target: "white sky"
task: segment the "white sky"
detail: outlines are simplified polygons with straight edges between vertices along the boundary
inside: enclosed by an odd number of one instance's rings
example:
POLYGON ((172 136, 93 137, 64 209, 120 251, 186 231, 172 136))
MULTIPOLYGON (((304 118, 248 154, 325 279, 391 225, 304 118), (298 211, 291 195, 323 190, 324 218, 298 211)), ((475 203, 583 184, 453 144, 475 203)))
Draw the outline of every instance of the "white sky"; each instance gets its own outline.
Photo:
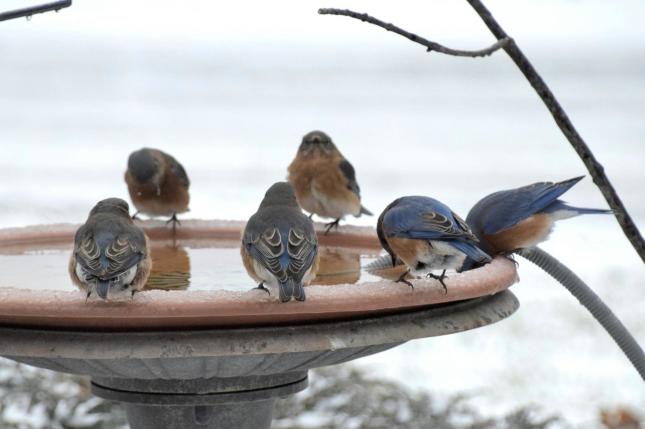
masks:
MULTIPOLYGON (((174 1, 162 0, 74 0, 73 5, 57 14, 51 13, 36 16, 29 22, 23 19, 0 23, 0 30, 51 31, 108 38, 205 39, 222 42, 267 41, 297 41, 303 43, 365 42, 374 43, 390 43, 394 36, 372 26, 344 17, 318 16, 318 7, 341 7, 367 13, 439 42, 461 40, 481 44, 490 43, 492 37, 466 1, 445 0, 399 1, 372 0, 368 1, 344 0, 306 1, 300 0, 215 2, 211 0, 174 1)), ((645 38, 645 0, 485 0, 486 4, 505 29, 517 39, 557 44, 563 38, 598 43, 632 40, 641 44, 645 38)), ((0 7, 3 11, 39 2, 38 0, 1 0, 0 7)))

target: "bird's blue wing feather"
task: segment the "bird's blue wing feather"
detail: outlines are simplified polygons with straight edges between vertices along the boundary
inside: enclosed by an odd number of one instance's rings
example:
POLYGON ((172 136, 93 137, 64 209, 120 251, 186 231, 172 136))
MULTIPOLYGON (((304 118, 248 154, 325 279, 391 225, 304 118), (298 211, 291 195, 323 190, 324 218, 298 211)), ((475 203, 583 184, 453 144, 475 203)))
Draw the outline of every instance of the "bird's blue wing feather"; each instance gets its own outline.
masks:
POLYGON ((514 189, 496 192, 480 200, 471 210, 466 220, 475 230, 488 234, 494 234, 509 228, 529 217, 544 210, 580 180, 582 176, 556 183, 550 182, 541 182, 514 189))
POLYGON ((468 243, 463 241, 456 240, 450 242, 451 245, 459 250, 465 254, 471 259, 479 263, 485 263, 491 261, 491 257, 486 253, 473 244, 468 243))
POLYGON ((454 239, 466 238, 476 240, 463 220, 459 218, 444 204, 434 199, 427 197, 406 197, 387 211, 383 218, 383 227, 387 235, 405 238, 429 240, 454 239))

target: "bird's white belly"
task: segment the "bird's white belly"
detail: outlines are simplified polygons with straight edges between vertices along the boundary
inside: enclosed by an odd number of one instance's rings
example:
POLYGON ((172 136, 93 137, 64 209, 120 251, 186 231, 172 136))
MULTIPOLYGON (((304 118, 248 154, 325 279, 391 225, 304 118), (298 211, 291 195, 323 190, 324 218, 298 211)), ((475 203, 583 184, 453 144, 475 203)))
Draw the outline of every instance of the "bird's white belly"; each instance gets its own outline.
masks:
POLYGON ((426 274, 430 271, 435 270, 455 270, 461 268, 466 257, 466 255, 452 246, 442 241, 429 241, 432 247, 418 252, 416 256, 418 261, 423 263, 425 266, 423 270, 418 270, 414 267, 412 267, 411 272, 416 275, 426 274))
POLYGON ((315 207, 318 209, 314 212, 322 217, 339 218, 341 219, 345 216, 349 214, 356 216, 360 216, 360 205, 356 206, 354 202, 350 200, 344 200, 341 198, 333 198, 318 190, 314 184, 312 184, 311 193, 311 197, 314 201, 315 207))
POLYGON ((263 283, 267 286, 270 286, 276 288, 278 287, 279 283, 276 277, 259 262, 253 259, 253 264, 256 276, 260 278, 263 283))

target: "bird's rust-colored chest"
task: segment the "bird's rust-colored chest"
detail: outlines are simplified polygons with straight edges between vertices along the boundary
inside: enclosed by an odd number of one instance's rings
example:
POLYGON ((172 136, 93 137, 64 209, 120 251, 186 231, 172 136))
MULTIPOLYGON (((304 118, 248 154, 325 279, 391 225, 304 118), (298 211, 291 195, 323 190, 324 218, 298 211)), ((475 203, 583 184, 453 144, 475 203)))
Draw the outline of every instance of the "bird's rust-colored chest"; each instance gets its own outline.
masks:
POLYGON ((187 211, 189 202, 189 195, 187 187, 175 174, 164 174, 158 185, 154 183, 150 182, 142 184, 138 182, 127 172, 125 177, 132 202, 139 211, 154 215, 170 215, 187 211))
POLYGON ((302 199, 307 197, 311 194, 312 186, 314 180, 321 188, 328 189, 331 194, 347 189, 347 180, 338 166, 343 158, 339 156, 322 156, 318 155, 308 156, 298 155, 291 164, 288 169, 289 175, 288 180, 294 187, 298 199, 302 199))

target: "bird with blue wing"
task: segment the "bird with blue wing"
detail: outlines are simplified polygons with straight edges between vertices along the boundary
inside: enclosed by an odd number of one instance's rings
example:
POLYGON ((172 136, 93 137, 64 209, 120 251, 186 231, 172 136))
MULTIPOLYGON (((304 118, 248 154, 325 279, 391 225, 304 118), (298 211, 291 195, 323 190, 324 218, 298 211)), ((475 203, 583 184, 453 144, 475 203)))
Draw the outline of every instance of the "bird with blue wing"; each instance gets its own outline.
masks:
POLYGON ((104 300, 128 291, 133 296, 135 292, 142 290, 149 276, 152 264, 149 248, 148 240, 143 230, 134 224, 130 216, 128 203, 118 198, 110 198, 98 202, 91 211, 86 222, 75 232, 74 247, 69 263, 69 272, 72 282, 87 293, 87 298, 94 293, 104 300))
POLYGON ((390 256, 394 267, 397 257, 408 267, 408 271, 402 274, 397 281, 405 283, 413 287, 411 283, 405 280, 405 276, 410 272, 415 275, 424 274, 428 277, 438 279, 446 292, 447 288, 444 282, 446 270, 453 269, 460 271, 466 259, 470 258, 482 264, 489 262, 492 258, 478 247, 478 240, 465 222, 446 205, 435 199, 423 196, 405 196, 395 200, 384 209, 377 222, 377 232, 380 243, 390 256), (442 270, 441 275, 433 275, 432 270, 442 270))
MULTIPOLYGON (((540 182, 517 188, 495 192, 483 198, 474 205, 467 216, 467 220, 475 234, 479 237, 482 248, 493 255, 504 255, 510 258, 517 254, 532 262, 547 273, 569 291, 591 314, 614 340, 641 376, 645 380, 645 353, 634 337, 620 320, 593 290, 571 270, 537 245, 546 240, 557 221, 585 214, 611 214, 612 210, 578 207, 572 206, 558 199, 585 176, 581 176, 559 182, 540 182)), ((464 266, 468 269, 480 265, 474 260, 467 260, 464 266)))
POLYGON ((373 214, 361 204, 361 192, 357 181, 354 167, 341 153, 328 135, 321 131, 312 131, 304 136, 295 158, 288 168, 288 180, 293 185, 299 205, 307 212, 323 217, 336 219, 326 224, 325 235, 333 228, 338 226, 341 219, 350 214, 356 217, 373 214))
POLYGON ((466 221, 480 241, 480 247, 492 255, 501 254, 510 254, 520 249, 533 247, 547 239, 553 228, 556 221, 586 214, 609 214, 612 210, 585 208, 570 206, 559 198, 585 176, 581 176, 559 182, 540 182, 517 188, 495 192, 483 198, 473 206, 467 216, 466 221))
POLYGON ((292 185, 286 182, 277 182, 268 189, 257 211, 248 221, 243 233, 241 252, 243 263, 249 275, 259 283, 258 288, 270 293, 265 284, 278 289, 280 301, 287 302, 293 298, 298 301, 305 301, 305 287, 315 278, 319 262, 317 237, 311 220, 303 214, 297 202, 292 185))

